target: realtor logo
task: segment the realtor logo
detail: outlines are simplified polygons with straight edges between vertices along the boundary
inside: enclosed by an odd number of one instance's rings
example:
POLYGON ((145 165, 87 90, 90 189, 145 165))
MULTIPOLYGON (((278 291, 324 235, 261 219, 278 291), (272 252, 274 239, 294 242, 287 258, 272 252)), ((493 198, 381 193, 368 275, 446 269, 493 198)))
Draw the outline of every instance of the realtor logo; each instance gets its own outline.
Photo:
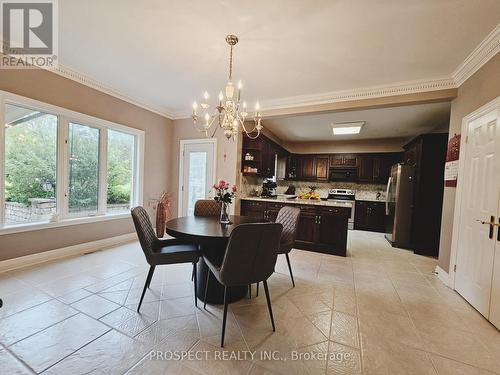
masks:
POLYGON ((56 66, 57 56, 57 4, 56 0, 0 0, 1 15, 2 47, 2 54, 0 64, 2 68, 35 68, 39 67, 50 68, 56 66))

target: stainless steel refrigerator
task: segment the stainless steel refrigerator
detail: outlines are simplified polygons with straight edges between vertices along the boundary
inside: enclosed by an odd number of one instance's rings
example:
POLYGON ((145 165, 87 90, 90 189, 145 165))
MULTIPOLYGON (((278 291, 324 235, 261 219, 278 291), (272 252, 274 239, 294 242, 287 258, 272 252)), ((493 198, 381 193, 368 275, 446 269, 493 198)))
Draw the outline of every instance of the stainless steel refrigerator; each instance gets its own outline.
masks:
POLYGON ((391 169, 391 174, 387 182, 386 201, 386 239, 391 243, 393 247, 410 248, 411 244, 411 225, 414 197, 415 167, 403 164, 394 164, 391 169))

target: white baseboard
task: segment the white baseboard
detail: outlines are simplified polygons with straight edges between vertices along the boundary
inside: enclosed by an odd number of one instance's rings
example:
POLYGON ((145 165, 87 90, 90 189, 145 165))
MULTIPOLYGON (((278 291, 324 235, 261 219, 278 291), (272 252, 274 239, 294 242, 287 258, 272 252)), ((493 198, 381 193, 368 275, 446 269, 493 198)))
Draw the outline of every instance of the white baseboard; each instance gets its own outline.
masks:
POLYGON ((57 249, 15 258, 0 261, 0 273, 34 265, 67 257, 75 256, 104 249, 113 246, 137 240, 137 236, 135 232, 109 238, 84 243, 57 249))
POLYGON ((450 279, 449 274, 440 267, 438 266, 436 266, 435 272, 436 272, 438 277, 446 286, 450 287, 450 279))

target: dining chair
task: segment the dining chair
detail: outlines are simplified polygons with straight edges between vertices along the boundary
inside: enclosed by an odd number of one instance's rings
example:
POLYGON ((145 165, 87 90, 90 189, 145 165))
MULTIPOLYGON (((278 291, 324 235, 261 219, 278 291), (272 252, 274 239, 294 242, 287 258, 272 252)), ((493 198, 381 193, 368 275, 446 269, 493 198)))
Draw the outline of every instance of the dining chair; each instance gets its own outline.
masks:
POLYGON ((283 224, 283 230, 281 238, 279 247, 278 254, 285 254, 293 287, 295 287, 295 284, 290 261, 289 254, 293 247, 296 237, 300 213, 300 208, 291 206, 283 206, 279 211, 275 222, 283 224))
POLYGON ((221 204, 213 199, 202 199, 195 202, 194 212, 194 216, 209 217, 215 216, 219 216, 221 212, 221 204))
POLYGON ((264 286, 268 308, 273 330, 275 332, 275 327, 267 281, 274 271, 280 239, 283 227, 281 223, 250 223, 236 226, 231 233, 223 260, 220 266, 204 255, 203 258, 209 269, 206 282, 204 304, 206 309, 207 292, 211 272, 220 284, 224 286, 224 304, 221 341, 221 347, 224 346, 225 331, 230 287, 243 286, 262 281, 264 286))
MULTIPOLYGON (((280 209, 276 218, 275 222, 283 224, 283 231, 281 236, 278 254, 285 254, 291 279, 294 288, 295 284, 290 261, 289 254, 293 247, 296 237, 300 213, 300 209, 297 207, 289 206, 285 206, 280 209)), ((258 296, 259 290, 259 283, 256 284, 256 296, 258 296)), ((249 295, 251 298, 251 285, 249 285, 249 295)))
POLYGON ((138 313, 141 306, 147 289, 149 288, 156 266, 183 263, 192 263, 193 265, 195 306, 197 306, 197 279, 196 266, 200 256, 197 245, 192 244, 178 239, 167 239, 161 240, 157 238, 146 210, 143 207, 139 206, 132 209, 131 213, 140 244, 150 268, 146 280, 137 310, 138 313))

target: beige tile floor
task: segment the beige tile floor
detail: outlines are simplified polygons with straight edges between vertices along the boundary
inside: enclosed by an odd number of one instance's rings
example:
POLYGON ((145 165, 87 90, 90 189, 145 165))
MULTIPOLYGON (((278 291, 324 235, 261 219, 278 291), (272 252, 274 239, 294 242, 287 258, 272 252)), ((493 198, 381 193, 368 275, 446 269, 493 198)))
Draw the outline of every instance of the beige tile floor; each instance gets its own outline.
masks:
POLYGON ((349 257, 344 258, 294 250, 291 255, 297 286, 292 289, 284 258, 279 256, 276 272, 269 281, 277 329, 274 334, 271 329, 264 296, 242 300, 230 306, 224 353, 218 348, 221 323, 221 306, 210 306, 207 311, 194 307, 189 265, 168 266, 157 269, 140 314, 135 311, 148 268, 138 244, 134 243, 87 255, 0 275, 0 297, 4 299, 4 306, 0 311, 0 374, 7 374, 200 374, 441 374, 500 374, 500 333, 457 294, 442 284, 433 273, 437 261, 389 247, 381 234, 354 231, 349 234, 349 257), (164 360, 156 357, 158 351, 165 356, 175 354, 190 356, 181 360, 164 360), (240 359, 222 361, 222 355, 239 355, 240 359), (280 357, 276 361, 260 357, 261 353, 280 357))

